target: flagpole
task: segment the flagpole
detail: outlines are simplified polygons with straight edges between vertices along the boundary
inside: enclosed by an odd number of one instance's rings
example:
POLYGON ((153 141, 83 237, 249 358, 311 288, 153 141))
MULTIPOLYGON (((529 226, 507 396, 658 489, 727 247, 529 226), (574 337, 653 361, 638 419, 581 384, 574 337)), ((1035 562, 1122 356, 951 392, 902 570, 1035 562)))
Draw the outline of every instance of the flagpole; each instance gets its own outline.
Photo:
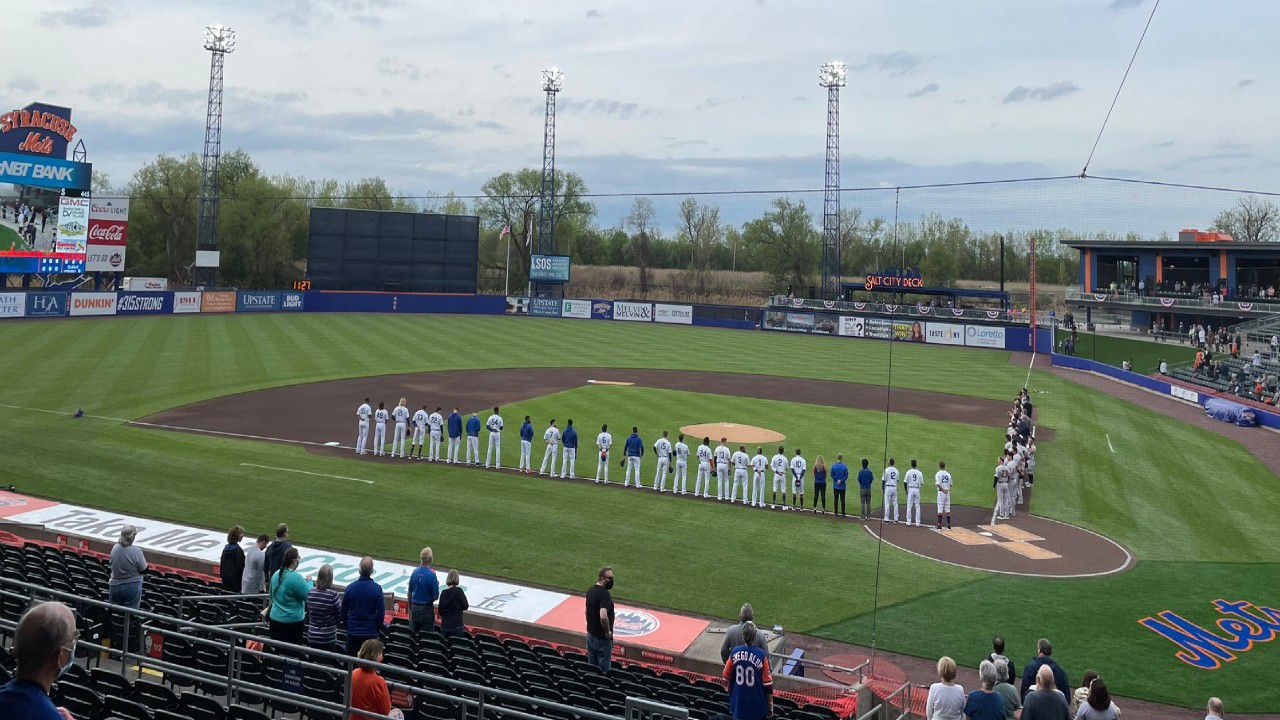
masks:
POLYGON ((507 248, 505 269, 504 288, 504 295, 509 295, 509 267, 510 259, 511 239, 509 231, 507 234, 507 248))

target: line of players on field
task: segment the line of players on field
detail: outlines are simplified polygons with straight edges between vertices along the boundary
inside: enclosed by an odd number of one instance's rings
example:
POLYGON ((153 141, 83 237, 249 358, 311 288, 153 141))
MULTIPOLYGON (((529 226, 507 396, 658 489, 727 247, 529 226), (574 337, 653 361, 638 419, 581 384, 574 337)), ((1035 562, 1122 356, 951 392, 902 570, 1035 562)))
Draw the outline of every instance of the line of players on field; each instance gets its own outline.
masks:
POLYGON ((1032 487, 1036 462, 1035 458, 1034 429, 1032 422, 1033 407, 1025 387, 1019 393, 1014 402, 1006 432, 1006 441, 1004 452, 998 460, 994 472, 993 486, 996 492, 996 499, 992 520, 1012 518, 1016 513, 1016 506, 1024 502, 1023 489, 1032 487))

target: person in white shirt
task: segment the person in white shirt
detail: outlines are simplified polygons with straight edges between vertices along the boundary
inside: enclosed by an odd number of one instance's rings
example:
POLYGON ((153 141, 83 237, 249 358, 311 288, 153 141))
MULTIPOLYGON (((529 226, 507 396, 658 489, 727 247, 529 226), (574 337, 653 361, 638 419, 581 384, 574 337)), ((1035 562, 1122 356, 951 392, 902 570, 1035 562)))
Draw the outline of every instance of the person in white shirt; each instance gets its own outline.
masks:
POLYGON ((546 447, 541 465, 540 464, 539 476, 544 475, 550 462, 550 472, 553 477, 555 472, 557 449, 560 438, 560 431, 555 427, 556 419, 551 419, 548 427, 544 433, 544 440, 546 447))
POLYGON ((911 459, 911 467, 904 476, 904 484, 907 490, 907 500, 905 521, 907 525, 913 525, 913 508, 914 510, 914 525, 920 527, 921 506, 921 490, 924 480, 922 472, 918 469, 916 459, 911 459))
POLYGON ((672 446, 668 438, 668 432, 664 430, 661 437, 655 442, 653 448, 655 452, 657 469, 654 480, 653 490, 665 493, 670 466, 670 457, 672 446))
POLYGON ((768 457, 764 455, 762 447, 757 447, 756 453, 751 459, 751 466, 753 470, 752 495, 752 506, 760 508, 764 507, 763 498, 763 493, 765 482, 765 475, 769 465, 769 461, 768 457))
POLYGON ((882 474, 883 494, 883 521, 898 523, 899 510, 898 505, 898 488, 899 472, 894 465, 895 461, 891 456, 882 474), (890 518, 890 510, 892 510, 892 518, 890 518))
POLYGON ((695 481, 694 497, 700 495, 704 498, 709 498, 709 491, 711 483, 711 466, 713 459, 713 452, 709 444, 709 437, 704 437, 702 444, 698 446, 696 453, 699 463, 695 481))
POLYGON ((787 510, 786 500, 788 483, 787 475, 789 471, 789 463, 783 447, 779 447, 777 453, 771 458, 770 465, 773 472, 773 492, 770 507, 772 509, 778 506, 778 495, 780 491, 782 495, 781 508, 787 510))
POLYGON ((366 446, 368 438, 369 426, 369 421, 372 414, 372 410, 369 399, 367 397, 362 404, 357 409, 356 413, 358 420, 358 437, 356 443, 356 451, 358 455, 366 454, 366 446))
POLYGON ((687 467, 690 450, 684 439, 684 435, 680 434, 673 450, 675 458, 675 475, 672 488, 673 494, 678 493, 682 495, 687 495, 687 467))
POLYGON ((599 454, 596 474, 594 482, 608 484, 609 465, 611 448, 613 441, 612 436, 607 429, 607 423, 601 426, 601 432, 597 435, 596 444, 599 454))
POLYGON ((410 456, 415 456, 416 449, 416 460, 422 460, 426 437, 426 430, 429 416, 425 404, 421 409, 417 410, 412 417, 412 425, 413 427, 410 451, 410 456))
POLYGON ((385 444, 386 424, 389 418, 389 412, 385 409, 384 403, 379 402, 377 411, 374 414, 375 423, 374 442, 374 456, 380 456, 385 454, 385 444))
POLYGON ((395 421, 391 454, 394 458, 396 454, 398 445, 399 454, 401 458, 406 457, 406 437, 407 425, 410 414, 406 404, 406 398, 401 397, 397 406, 391 414, 395 421))
POLYGON ((731 461, 733 468, 733 481, 729 501, 732 503, 736 502, 739 486, 742 490, 743 503, 748 504, 750 494, 749 487, 748 468, 750 464, 750 457, 745 451, 745 446, 740 445, 738 450, 732 454, 731 461))
POLYGON ((924 714, 924 720, 963 720, 967 697, 963 686, 956 683, 957 665, 950 657, 944 656, 937 662, 937 671, 941 681, 932 684, 929 689, 924 714))
POLYGON ((501 470, 501 434, 503 427, 503 421, 499 413, 499 407, 494 407, 493 412, 486 421, 486 428, 488 432, 488 439, 484 467, 489 469, 491 456, 494 462, 494 467, 501 470))
POLYGON ((943 518, 945 513, 947 530, 951 528, 951 491, 953 480, 951 474, 946 470, 945 462, 940 461, 938 471, 935 476, 935 486, 937 490, 937 529, 941 530, 943 526, 943 518))
POLYGON ((790 460, 790 467, 793 484, 793 505, 799 510, 804 510, 804 475, 807 469, 807 461, 802 456, 801 451, 798 447, 795 452, 795 456, 790 460))
POLYGON ((441 445, 442 437, 442 428, 444 423, 444 419, 441 412, 442 408, 438 406, 434 412, 430 414, 428 421, 430 432, 430 441, 428 455, 428 460, 435 462, 440 460, 441 445))
POLYGON ((726 499, 729 493, 728 480, 728 475, 729 463, 732 453, 726 445, 727 439, 722 437, 720 443, 715 449, 717 500, 722 501, 726 499))

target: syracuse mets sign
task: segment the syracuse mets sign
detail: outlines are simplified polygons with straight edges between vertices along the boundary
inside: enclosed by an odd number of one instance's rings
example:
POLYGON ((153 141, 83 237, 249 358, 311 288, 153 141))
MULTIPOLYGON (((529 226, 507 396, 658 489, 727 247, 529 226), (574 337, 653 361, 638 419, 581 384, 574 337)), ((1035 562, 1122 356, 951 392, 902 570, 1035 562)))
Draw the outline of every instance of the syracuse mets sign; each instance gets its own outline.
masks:
POLYGON ((76 128, 70 121, 71 109, 42 103, 30 103, 23 109, 10 111, 0 115, 0 151, 43 155, 65 159, 67 146, 77 132, 76 128))
POLYGON ((1251 651, 1255 644, 1271 642, 1280 634, 1280 610, 1244 601, 1229 601, 1218 599, 1211 604, 1222 617, 1216 620, 1217 631, 1205 628, 1168 610, 1140 620, 1139 624, 1169 640, 1180 649, 1174 655, 1179 660, 1198 669, 1216 670, 1225 662, 1236 660, 1236 654, 1251 651))

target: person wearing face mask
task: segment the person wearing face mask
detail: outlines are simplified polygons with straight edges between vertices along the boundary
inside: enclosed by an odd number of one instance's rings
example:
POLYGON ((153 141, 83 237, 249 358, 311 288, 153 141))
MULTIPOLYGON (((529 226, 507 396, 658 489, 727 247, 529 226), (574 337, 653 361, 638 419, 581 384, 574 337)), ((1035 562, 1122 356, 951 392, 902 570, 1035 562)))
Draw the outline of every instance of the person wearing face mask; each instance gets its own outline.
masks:
POLYGON ((614 584, 614 573, 611 566, 604 566, 599 570, 597 582, 587 591, 586 599, 587 662, 596 666, 603 672, 608 673, 610 667, 613 636, 614 615, 614 606, 610 592, 614 584))
POLYGON ((13 680, 0 687, 0 716, 8 720, 72 720, 70 713, 64 708, 55 707, 49 696, 51 686, 73 661, 77 635, 74 616, 68 607, 58 602, 46 602, 32 606, 18 621, 14 635, 12 651, 16 664, 13 680))

